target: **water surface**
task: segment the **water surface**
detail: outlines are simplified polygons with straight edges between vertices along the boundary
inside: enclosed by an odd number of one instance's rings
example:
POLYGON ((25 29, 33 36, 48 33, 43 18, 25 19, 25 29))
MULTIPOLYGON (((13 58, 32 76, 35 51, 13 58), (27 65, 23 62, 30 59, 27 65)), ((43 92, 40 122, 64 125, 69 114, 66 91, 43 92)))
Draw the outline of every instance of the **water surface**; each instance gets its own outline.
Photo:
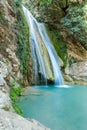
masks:
POLYGON ((24 117, 29 118, 33 118, 39 121, 52 130, 87 130, 87 86, 77 86, 73 85, 69 88, 67 88, 67 85, 65 88, 56 86, 47 86, 49 87, 41 86, 42 87, 37 86, 32 89, 31 87, 30 90, 27 90, 27 95, 19 99, 18 103, 22 108, 24 113, 23 114, 24 117))

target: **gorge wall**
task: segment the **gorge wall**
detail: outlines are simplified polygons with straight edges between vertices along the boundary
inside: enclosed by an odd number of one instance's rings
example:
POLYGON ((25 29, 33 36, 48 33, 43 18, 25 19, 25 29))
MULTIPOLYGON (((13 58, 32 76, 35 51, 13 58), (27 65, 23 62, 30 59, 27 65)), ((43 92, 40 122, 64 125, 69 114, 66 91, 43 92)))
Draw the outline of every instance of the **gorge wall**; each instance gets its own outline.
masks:
MULTIPOLYGON (((72 0, 66 2, 62 1, 54 0, 44 1, 34 0, 36 1, 31 0, 27 0, 26 2, 23 0, 23 4, 29 9, 38 20, 45 23, 47 27, 48 33, 51 39, 58 54, 61 58, 64 64, 60 65, 63 66, 62 68, 64 75, 64 77, 67 82, 74 83, 84 84, 84 77, 86 80, 86 74, 87 73, 85 64, 87 60, 87 33, 86 29, 87 25, 86 19, 87 21, 87 12, 86 14, 87 8, 87 1, 77 0, 72 1, 72 0), (73 74, 72 66, 74 67, 74 63, 76 67, 77 65, 76 73, 78 73, 78 75, 74 72, 73 74), (83 72, 81 73, 80 74, 79 69, 80 68, 83 72), (78 64, 79 66, 80 67, 78 69, 78 64), (84 74, 82 73, 85 73, 85 77, 84 76, 84 74), (72 71, 70 71, 71 69, 72 71)), ((87 83, 85 80, 85 84, 87 84, 87 83)))

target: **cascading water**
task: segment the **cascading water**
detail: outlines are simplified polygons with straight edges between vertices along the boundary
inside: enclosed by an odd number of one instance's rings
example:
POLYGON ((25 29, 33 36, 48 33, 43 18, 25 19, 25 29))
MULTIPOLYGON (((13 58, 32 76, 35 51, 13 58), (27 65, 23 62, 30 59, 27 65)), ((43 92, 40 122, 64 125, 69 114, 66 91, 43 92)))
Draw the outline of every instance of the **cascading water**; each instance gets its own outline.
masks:
POLYGON ((33 57, 34 61, 34 66, 35 78, 35 82, 37 85, 39 81, 39 83, 43 83, 47 84, 48 81, 55 81, 53 82, 57 85, 63 85, 64 83, 64 81, 58 64, 59 60, 59 57, 58 57, 56 52, 47 34, 45 27, 43 23, 38 23, 37 21, 27 9, 23 6, 23 10, 29 26, 30 32, 30 44, 33 57))

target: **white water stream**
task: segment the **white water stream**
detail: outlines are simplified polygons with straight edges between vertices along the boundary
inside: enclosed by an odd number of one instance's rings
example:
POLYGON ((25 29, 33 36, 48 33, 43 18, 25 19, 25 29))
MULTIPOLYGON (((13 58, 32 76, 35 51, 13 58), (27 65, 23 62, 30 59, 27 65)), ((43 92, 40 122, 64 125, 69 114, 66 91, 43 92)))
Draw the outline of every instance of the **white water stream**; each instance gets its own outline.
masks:
POLYGON ((37 22, 37 21, 27 9, 23 6, 23 10, 27 21, 29 26, 30 34, 30 43, 32 54, 34 64, 35 80, 35 84, 37 84, 39 79, 40 82, 40 79, 43 83, 47 84, 47 82, 48 80, 53 81, 57 85, 63 85, 64 83, 64 81, 61 73, 60 68, 58 64, 59 60, 59 57, 58 57, 56 52, 47 34, 44 24, 42 23, 37 22))

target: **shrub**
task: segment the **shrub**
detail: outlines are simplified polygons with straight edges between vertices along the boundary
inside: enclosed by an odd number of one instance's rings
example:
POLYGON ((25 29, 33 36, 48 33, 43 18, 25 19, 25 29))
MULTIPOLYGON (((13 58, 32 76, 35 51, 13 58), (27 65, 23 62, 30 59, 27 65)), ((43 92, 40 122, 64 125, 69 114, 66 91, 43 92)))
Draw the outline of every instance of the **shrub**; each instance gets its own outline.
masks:
POLYGON ((22 0, 14 0, 15 5, 18 7, 21 5, 22 0))
POLYGON ((25 86, 29 85, 29 82, 31 85, 33 78, 33 69, 31 53, 29 41, 29 29, 28 24, 25 17, 24 13, 21 6, 21 0, 20 1, 16 0, 14 0, 17 12, 16 14, 17 20, 17 22, 13 25, 14 27, 17 31, 16 30, 16 35, 18 47, 17 54, 19 57, 21 63, 20 65, 20 69, 23 75, 23 83, 25 86), (30 77, 29 75, 28 77, 29 73, 31 73, 30 77))
POLYGON ((85 18, 86 16, 84 9, 84 6, 79 6, 81 7, 78 6, 74 6, 76 7, 69 8, 67 15, 63 18, 62 18, 61 22, 64 26, 68 28, 70 34, 78 41, 87 49, 87 39, 86 41, 87 37, 86 38, 87 34, 87 23, 85 18))

